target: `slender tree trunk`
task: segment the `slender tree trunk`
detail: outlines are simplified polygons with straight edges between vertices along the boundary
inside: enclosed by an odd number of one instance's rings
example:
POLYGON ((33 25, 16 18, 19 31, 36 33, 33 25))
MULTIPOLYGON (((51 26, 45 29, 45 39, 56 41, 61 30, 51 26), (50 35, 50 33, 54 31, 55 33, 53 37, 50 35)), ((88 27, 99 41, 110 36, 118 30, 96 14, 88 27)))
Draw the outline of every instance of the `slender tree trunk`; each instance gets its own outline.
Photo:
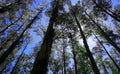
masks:
POLYGON ((15 24, 13 23, 11 23, 11 24, 7 26, 7 27, 0 31, 0 33, 2 33, 7 30, 7 29, 13 25, 15 24))
POLYGON ((34 22, 37 18, 38 16, 42 11, 42 8, 38 13, 33 19, 27 26, 20 35, 12 44, 7 50, 8 51, 4 52, 0 58, 0 66, 2 64, 9 55, 15 48, 16 46, 19 42, 19 41, 22 37, 24 33, 34 22))
MULTIPOLYGON (((11 35, 11 36, 15 37, 13 36, 16 36, 16 34, 17 30, 18 31, 25 25, 21 25, 16 31, 15 33, 14 31, 11 35)), ((5 45, 10 41, 14 39, 8 38, 5 42, 4 40, 2 44, 5 45)))
POLYGON ((62 74, 64 74, 63 71, 63 66, 62 69, 62 74))
POLYGON ((2 33, 7 30, 7 29, 13 25, 14 25, 14 23, 18 22, 21 18, 22 16, 15 21, 2 30, 1 29, 0 33, 2 33))
MULTIPOLYGON (((66 58, 65 53, 66 55, 65 50, 65 46, 63 44, 63 63, 64 67, 63 65, 64 69, 63 67, 64 71, 64 74, 66 74, 66 58)), ((63 42, 64 42, 64 41, 63 40, 63 42)))
POLYGON ((11 72, 10 73, 10 74, 14 74, 15 68, 16 70, 17 65, 21 59, 24 53, 24 52, 26 49, 29 43, 29 40, 26 45, 22 51, 20 56, 18 58, 15 64, 14 63, 14 67, 13 67, 11 72))
POLYGON ((113 18, 119 22, 120 22, 120 18, 119 15, 118 15, 110 10, 108 10, 103 7, 102 7, 100 5, 97 4, 95 0, 92 0, 98 8, 100 8, 101 10, 104 11, 106 14, 110 15, 113 18), (108 11, 110 11, 108 12, 108 11), (110 12, 110 13, 109 13, 110 12))
POLYGON ((105 51, 109 57, 111 59, 118 70, 119 72, 120 70, 120 69, 116 62, 115 61, 111 56, 107 50, 98 38, 94 33, 93 34, 96 38, 105 51))
POLYGON ((107 70, 105 65, 103 63, 102 65, 104 69, 104 73, 106 74, 109 74, 107 70))
POLYGON ((1 68, 0 74, 3 74, 4 70, 6 69, 9 64, 9 61, 2 70, 1 68))
POLYGON ((51 17, 49 23, 46 33, 44 37, 43 42, 41 46, 40 51, 38 53, 34 63, 33 68, 31 72, 31 74, 47 74, 47 70, 49 69, 47 69, 49 57, 51 52, 52 45, 54 36, 55 36, 53 27, 54 23, 55 22, 58 15, 58 10, 59 2, 57 1, 54 8, 53 9, 51 17))
POLYGON ((76 54, 73 48, 72 54, 73 52, 73 57, 74 63, 75 67, 74 65, 75 69, 75 74, 78 74, 77 67, 77 65, 76 54))
POLYGON ((77 62, 76 55, 74 47, 75 43, 73 42, 74 40, 71 34, 70 35, 69 37, 71 41, 72 50, 73 58, 74 62, 75 74, 78 74, 77 66, 77 62))
POLYGON ((91 62, 91 65, 95 74, 100 74, 99 70, 93 57, 91 52, 87 43, 87 41, 83 32, 80 24, 75 14, 74 13, 73 11, 72 13, 74 17, 78 27, 79 27, 80 33, 83 39, 83 42, 87 52, 89 58, 91 62))
POLYGON ((120 49, 115 42, 112 41, 109 37, 98 24, 90 17, 91 16, 86 13, 88 12, 85 12, 86 14, 89 18, 95 25, 101 32, 104 37, 116 50, 120 53, 120 49))

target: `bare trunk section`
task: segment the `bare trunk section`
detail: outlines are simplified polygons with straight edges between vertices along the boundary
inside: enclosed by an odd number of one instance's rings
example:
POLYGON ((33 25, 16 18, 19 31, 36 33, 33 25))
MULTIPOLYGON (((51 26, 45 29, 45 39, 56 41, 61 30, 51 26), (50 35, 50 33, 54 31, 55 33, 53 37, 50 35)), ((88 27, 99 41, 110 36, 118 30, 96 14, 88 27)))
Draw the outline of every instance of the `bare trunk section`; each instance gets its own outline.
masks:
POLYGON ((48 61, 50 56, 53 40, 54 36, 55 36, 53 27, 54 23, 55 22, 58 15, 58 5, 59 7, 58 3, 60 2, 57 1, 54 8, 53 9, 51 17, 49 23, 46 33, 44 37, 43 42, 41 46, 40 51, 38 53, 34 63, 33 68, 31 72, 31 74, 47 74, 47 73, 48 69, 47 71, 48 61))
MULTIPOLYGON (((64 74, 66 74, 66 61, 65 52, 66 54, 65 50, 65 46, 63 44, 63 65, 64 69, 63 67, 64 71, 64 74)), ((63 42, 64 42, 64 41, 63 40, 63 42)))
POLYGON ((76 54, 74 50, 72 51, 73 55, 74 64, 75 66, 74 65, 75 68, 75 74, 78 74, 77 67, 77 63, 76 54))
POLYGON ((83 39, 83 42, 87 52, 89 58, 91 63, 91 65, 95 74, 100 74, 99 70, 93 57, 91 52, 87 43, 87 41, 83 32, 80 24, 75 14, 73 13, 75 12, 72 13, 74 17, 78 27, 79 27, 80 33, 83 39))

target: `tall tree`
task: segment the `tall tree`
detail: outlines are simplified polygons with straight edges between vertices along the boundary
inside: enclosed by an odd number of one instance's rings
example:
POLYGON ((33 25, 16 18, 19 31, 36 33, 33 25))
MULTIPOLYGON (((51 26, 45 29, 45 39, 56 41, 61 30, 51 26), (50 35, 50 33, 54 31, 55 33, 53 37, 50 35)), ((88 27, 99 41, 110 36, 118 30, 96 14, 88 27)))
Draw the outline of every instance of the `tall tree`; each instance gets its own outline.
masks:
POLYGON ((76 44, 74 39, 73 38, 71 34, 70 33, 70 37, 69 35, 71 44, 73 57, 74 62, 75 74, 78 74, 78 67, 77 64, 78 66, 76 56, 77 54, 76 53, 74 44, 76 44))
MULTIPOLYGON (((81 37, 82 35, 83 42, 87 52, 87 54, 91 62, 91 65, 93 69, 94 73, 99 74, 100 74, 99 70, 95 61, 90 50, 85 36, 82 29, 80 24, 75 13, 76 12, 72 10, 74 9, 69 9, 71 10, 71 14, 72 14, 78 27, 80 31, 81 37)), ((70 4, 70 8, 72 6, 70 2, 69 6, 70 4)))
POLYGON ((102 43, 94 33, 93 34, 98 41, 105 51, 109 57, 113 62, 118 70, 119 72, 120 70, 120 69, 116 62, 115 61, 111 56, 107 50, 102 43))
POLYGON ((55 6, 53 8, 51 16, 47 30, 43 40, 43 42, 41 46, 40 50, 37 55, 34 63, 33 68, 31 72, 31 74, 46 74, 47 72, 47 70, 48 62, 51 50, 53 41, 53 39, 55 35, 53 27, 55 22, 58 15, 59 1, 57 1, 55 0, 55 6))
POLYGON ((99 24, 96 23, 92 18, 91 16, 90 18, 90 14, 89 16, 87 12, 84 13, 89 17, 89 18, 95 25, 101 32, 105 39, 115 48, 116 48, 116 49, 120 54, 120 49, 115 42, 112 41, 109 37, 99 25, 99 24))
POLYGON ((16 63, 15 63, 13 68, 11 72, 9 73, 12 74, 13 74, 18 63, 21 59, 24 53, 24 52, 26 49, 29 43, 29 41, 28 41, 21 53, 20 55, 17 59, 16 63))
POLYGON ((13 25, 22 18, 22 14, 17 20, 12 23, 2 30, 1 29, 0 33, 2 33, 7 30, 7 29, 13 25))
POLYGON ((1 61, 0 62, 1 65, 9 55, 14 49, 17 45, 24 34, 24 33, 34 22, 40 14, 42 11, 42 7, 39 12, 37 14, 30 22, 20 35, 12 44, 7 50, 8 51, 4 52, 0 58, 1 61))
MULTIPOLYGON (((109 3, 111 0, 106 1, 106 0, 101 0, 101 1, 98 1, 98 3, 97 3, 97 0, 92 0, 93 2, 96 6, 97 7, 103 11, 107 14, 110 15, 113 18, 119 22, 120 22, 120 16, 119 16, 120 15, 115 13, 115 12, 112 11, 110 9, 108 9, 108 7, 107 7, 109 5, 109 3), (106 3, 106 6, 105 6, 106 3), (98 3, 100 3, 98 4, 98 3)), ((110 6, 109 7, 110 7, 110 6)))

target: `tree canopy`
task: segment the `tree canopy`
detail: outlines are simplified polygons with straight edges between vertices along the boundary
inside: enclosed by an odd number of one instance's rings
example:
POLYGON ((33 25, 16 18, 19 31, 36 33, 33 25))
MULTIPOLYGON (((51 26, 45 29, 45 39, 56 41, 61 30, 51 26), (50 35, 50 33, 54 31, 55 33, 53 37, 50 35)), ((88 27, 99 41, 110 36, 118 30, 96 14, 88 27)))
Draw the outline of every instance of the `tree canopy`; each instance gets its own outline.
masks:
POLYGON ((117 0, 1 0, 0 3, 0 74, 119 74, 120 72, 120 2, 117 0))

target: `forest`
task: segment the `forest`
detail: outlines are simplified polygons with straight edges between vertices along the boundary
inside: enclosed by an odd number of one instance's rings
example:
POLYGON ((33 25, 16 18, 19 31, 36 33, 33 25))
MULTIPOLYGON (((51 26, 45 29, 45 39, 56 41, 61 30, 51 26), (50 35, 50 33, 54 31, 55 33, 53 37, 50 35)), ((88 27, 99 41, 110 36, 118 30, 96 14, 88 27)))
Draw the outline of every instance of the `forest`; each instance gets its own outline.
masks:
POLYGON ((0 74, 120 74, 120 0, 0 0, 0 74))

